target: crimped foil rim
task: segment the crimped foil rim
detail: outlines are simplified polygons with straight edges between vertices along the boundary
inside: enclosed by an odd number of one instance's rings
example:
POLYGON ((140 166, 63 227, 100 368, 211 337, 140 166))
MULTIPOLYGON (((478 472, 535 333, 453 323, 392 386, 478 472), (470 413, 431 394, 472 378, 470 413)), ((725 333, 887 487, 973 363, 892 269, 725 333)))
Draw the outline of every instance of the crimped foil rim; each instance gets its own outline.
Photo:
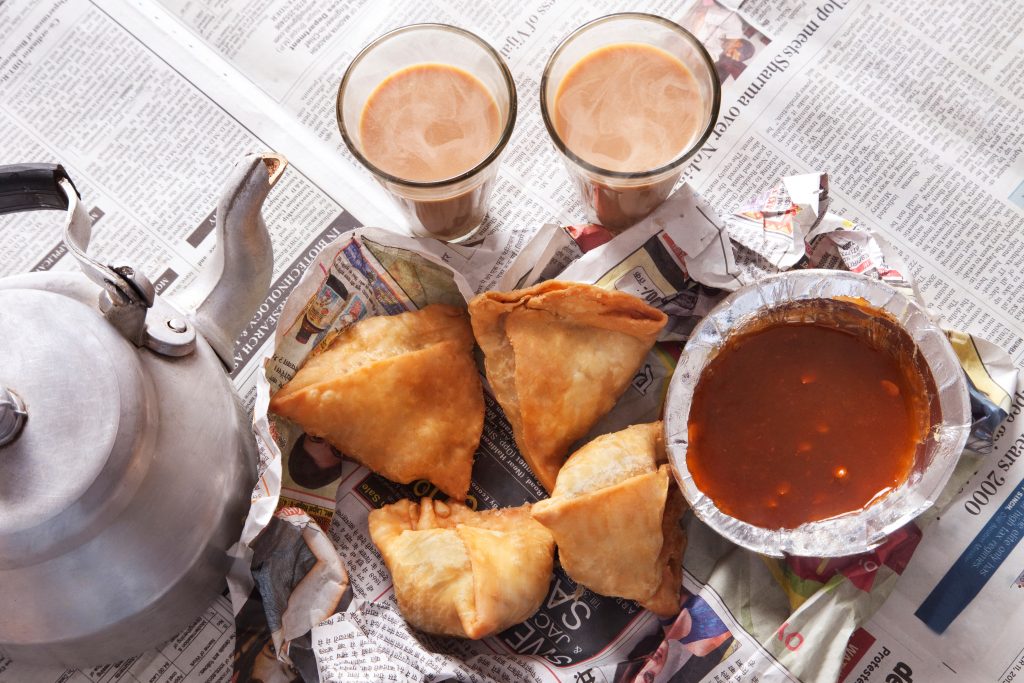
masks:
POLYGON ((916 518, 934 504, 953 472, 967 440, 971 423, 969 397, 963 371, 948 339, 920 306, 883 282, 846 271, 811 269, 786 272, 764 278, 738 289, 717 305, 694 329, 682 353, 670 383, 665 410, 665 441, 672 471, 686 499, 697 517, 725 538, 749 550, 771 556, 840 557, 866 552, 882 544, 889 534, 916 518), (689 410, 695 388, 705 366, 729 337, 760 311, 791 302, 852 296, 890 314, 913 339, 934 379, 942 421, 932 432, 907 481, 887 496, 863 510, 805 524, 793 529, 767 529, 749 524, 724 513, 695 484, 686 464, 689 410))

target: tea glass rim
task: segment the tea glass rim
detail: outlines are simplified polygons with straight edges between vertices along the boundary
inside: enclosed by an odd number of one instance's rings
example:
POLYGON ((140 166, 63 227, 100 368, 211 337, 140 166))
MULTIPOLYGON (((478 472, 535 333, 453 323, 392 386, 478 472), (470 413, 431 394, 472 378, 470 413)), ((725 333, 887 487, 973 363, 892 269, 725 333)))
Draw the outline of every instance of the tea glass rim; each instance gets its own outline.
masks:
POLYGON ((444 188, 471 178, 484 170, 497 159, 510 140, 517 116, 517 93, 514 80, 508 67, 497 51, 487 42, 475 34, 465 29, 448 24, 436 22, 429 22, 406 25, 389 31, 376 38, 360 50, 346 69, 340 82, 336 98, 336 121, 344 143, 357 160, 378 177, 388 182, 414 189, 444 188), (455 176, 434 181, 416 181, 396 176, 381 169, 363 155, 348 132, 342 110, 342 98, 354 69, 372 50, 382 43, 398 35, 425 29, 437 29, 454 32, 472 40, 493 58, 498 67, 509 93, 508 117, 498 141, 486 157, 471 168, 455 176))
POLYGON ((592 20, 575 29, 561 41, 552 53, 545 66, 540 83, 540 105, 542 118, 551 139, 557 149, 571 161, 586 171, 609 178, 627 180, 652 178, 677 169, 700 149, 710 136, 717 121, 721 102, 721 86, 713 60, 702 43, 690 32, 675 22, 654 14, 638 12, 622 12, 605 15, 592 20), (621 19, 636 19, 656 22, 675 32, 692 44, 702 59, 711 77, 712 92, 710 113, 706 127, 699 138, 679 155, 664 165, 645 171, 616 171, 605 169, 583 159, 570 150, 556 130, 548 109, 546 93, 552 67, 557 59, 580 33, 595 26, 621 19))

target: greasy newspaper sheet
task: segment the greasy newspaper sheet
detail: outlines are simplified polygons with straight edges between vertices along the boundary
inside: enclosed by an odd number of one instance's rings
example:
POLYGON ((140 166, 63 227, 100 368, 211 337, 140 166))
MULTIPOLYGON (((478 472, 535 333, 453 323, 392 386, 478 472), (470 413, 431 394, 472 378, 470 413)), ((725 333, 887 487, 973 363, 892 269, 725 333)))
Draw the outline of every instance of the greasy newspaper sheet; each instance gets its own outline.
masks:
MULTIPOLYGON (((266 413, 270 394, 290 378, 312 350, 330 342, 338 331, 370 315, 390 315, 436 303, 464 306, 474 293, 466 279, 424 248, 431 242, 366 228, 348 233, 324 249, 285 306, 275 338, 276 344, 258 388, 255 425, 260 441, 281 481, 281 504, 303 509, 324 527, 350 571, 353 601, 347 610, 312 628, 311 643, 323 681, 414 680, 461 675, 478 680, 573 680, 574 672, 594 667, 608 669, 610 680, 623 655, 656 630, 658 620, 632 603, 582 591, 558 569, 542 608, 526 621, 482 642, 431 637, 411 632, 397 611, 390 575, 369 538, 366 519, 370 510, 403 499, 437 495, 437 489, 424 481, 401 486, 339 457, 327 443, 306 436, 294 424, 266 413)), ((518 506, 546 495, 516 450, 509 425, 493 398, 486 394, 484 432, 474 465, 469 504, 480 509, 518 506)), ((651 394, 646 402, 646 422, 658 417, 661 394, 651 394)), ((658 375, 664 379, 671 365, 659 361, 658 375)))

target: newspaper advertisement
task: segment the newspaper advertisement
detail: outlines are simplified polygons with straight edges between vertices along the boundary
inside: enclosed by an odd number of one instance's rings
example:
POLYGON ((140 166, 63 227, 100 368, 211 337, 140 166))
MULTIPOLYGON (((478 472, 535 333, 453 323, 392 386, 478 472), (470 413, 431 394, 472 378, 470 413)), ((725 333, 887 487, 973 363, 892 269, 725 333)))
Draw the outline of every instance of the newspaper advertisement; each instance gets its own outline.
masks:
MULTIPOLYGON (((964 7, 932 2, 902 7, 838 0, 802 3, 745 0, 737 16, 716 3, 651 2, 639 8, 678 20, 704 37, 725 83, 722 112, 715 133, 687 175, 709 209, 727 217, 779 177, 828 169, 836 217, 870 229, 877 241, 835 230, 820 243, 867 262, 874 251, 906 264, 900 272, 949 328, 969 332, 961 360, 983 370, 978 379, 1009 413, 990 455, 963 461, 962 490, 893 552, 855 567, 767 566, 757 557, 713 573, 714 564, 688 558, 687 588, 710 636, 699 648, 657 645, 674 625, 619 623, 617 650, 638 653, 631 676, 663 648, 665 665, 650 679, 669 680, 671 668, 729 632, 738 653, 760 652, 766 642, 787 648, 817 637, 846 645, 841 680, 885 681, 888 676, 1009 681, 1019 677, 1021 655, 1013 634, 1019 622, 1022 561, 1018 514, 1020 430, 1014 424, 1024 398, 1009 388, 1014 370, 997 352, 1002 347, 1018 365, 1024 353, 1018 259, 1024 192, 1021 153, 1024 53, 1012 0, 972 3, 970 30, 960 30, 964 7), (894 589, 875 616, 852 615, 838 631, 826 605, 804 624, 777 620, 827 587, 837 591, 859 590, 865 575, 894 589), (746 577, 739 608, 727 578, 746 577), (974 587, 956 597, 949 585, 974 587)), ((267 202, 265 214, 275 247, 274 284, 236 348, 235 383, 248 407, 256 402, 256 374, 285 301, 326 245, 358 225, 402 226, 389 200, 344 151, 333 120, 333 91, 348 60, 370 39, 396 26, 417 21, 449 21, 480 33, 511 63, 523 107, 495 192, 491 220, 479 243, 461 247, 423 245, 423 259, 438 260, 465 278, 459 294, 553 277, 587 250, 609 241, 591 226, 571 225, 582 212, 536 112, 539 76, 550 50, 570 30, 603 13, 639 9, 620 3, 531 2, 508 9, 481 3, 228 3, 58 0, 36 3, 20 0, 0 5, 0 114, 6 162, 60 161, 75 180, 94 219, 92 253, 140 267, 167 295, 188 286, 212 249, 212 214, 221 181, 244 152, 274 149, 287 155, 292 165, 267 202)), ((166 667, 154 654, 92 672, 29 672, 0 659, 0 681, 71 680, 222 680, 232 647, 207 644, 236 634, 198 626, 180 641, 196 648, 166 667)), ((59 217, 38 213, 3 218, 1 274, 74 267, 56 233, 59 217)), ((264 621, 257 650, 270 663, 265 611, 256 591, 211 606, 236 613, 238 634, 245 632, 245 616, 264 621)), ((339 530, 315 508, 345 510, 357 521, 370 503, 354 494, 345 504, 329 495, 306 511, 337 542, 339 530)), ((699 316, 713 305, 723 284, 697 286, 674 301, 699 316)), ((350 634, 394 627, 389 618, 370 611, 339 628, 350 634)), ((835 681, 831 663, 814 676, 815 661, 776 675, 835 681)), ((716 557, 729 551, 697 526, 690 543, 716 557)), ((570 593, 557 606, 571 615, 598 608, 570 593)), ((600 655, 577 673, 616 679, 600 655)), ((264 471, 261 496, 281 485, 272 468, 264 471)), ((656 363, 665 378, 671 373, 671 351, 656 363)), ((359 479, 350 463, 341 465, 342 480, 359 479)), ((266 511, 255 527, 272 523, 266 511)))

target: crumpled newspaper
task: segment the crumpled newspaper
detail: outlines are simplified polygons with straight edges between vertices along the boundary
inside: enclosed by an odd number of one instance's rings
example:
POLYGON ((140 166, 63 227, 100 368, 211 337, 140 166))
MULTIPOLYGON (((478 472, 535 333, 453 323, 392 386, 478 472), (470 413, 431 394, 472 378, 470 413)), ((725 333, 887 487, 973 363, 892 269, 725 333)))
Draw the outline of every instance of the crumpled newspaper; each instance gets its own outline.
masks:
POLYGON ((284 507, 277 511, 271 521, 253 542, 252 573, 270 634, 269 649, 281 666, 269 661, 269 657, 252 659, 252 668, 245 674, 255 679, 271 677, 289 681, 293 679, 292 672, 297 671, 305 680, 317 680, 316 663, 311 650, 309 635, 314 626, 347 607, 352 599, 349 576, 341 557, 331 541, 313 519, 300 508, 284 507))

